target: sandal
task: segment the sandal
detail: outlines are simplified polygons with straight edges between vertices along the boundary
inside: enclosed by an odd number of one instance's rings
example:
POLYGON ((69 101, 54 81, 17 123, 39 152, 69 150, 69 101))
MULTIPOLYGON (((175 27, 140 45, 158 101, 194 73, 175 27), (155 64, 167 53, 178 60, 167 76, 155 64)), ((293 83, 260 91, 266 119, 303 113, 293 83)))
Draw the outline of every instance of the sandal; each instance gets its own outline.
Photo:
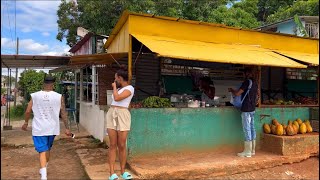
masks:
POLYGON ((122 174, 122 178, 128 180, 133 178, 131 174, 127 172, 125 172, 122 174))
POLYGON ((112 174, 109 178, 109 180, 116 180, 120 178, 114 173, 115 174, 112 174))

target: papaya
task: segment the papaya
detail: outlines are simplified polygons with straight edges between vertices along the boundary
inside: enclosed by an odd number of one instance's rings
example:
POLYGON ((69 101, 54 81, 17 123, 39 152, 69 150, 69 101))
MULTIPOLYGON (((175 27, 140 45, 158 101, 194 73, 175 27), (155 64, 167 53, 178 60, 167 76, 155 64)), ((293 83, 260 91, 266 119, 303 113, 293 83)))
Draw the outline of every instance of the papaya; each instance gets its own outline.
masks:
POLYGON ((295 129, 292 127, 295 125, 288 125, 286 129, 286 134, 290 136, 294 135, 295 133, 295 129))
POLYGON ((299 126, 300 126, 298 122, 296 121, 293 122, 297 127, 299 130, 299 126))
POLYGON ((312 125, 311 127, 310 123, 307 123, 306 125, 307 133, 309 133, 313 132, 312 125))
POLYGON ((272 124, 271 126, 271 130, 272 134, 276 135, 276 126, 272 124))
POLYGON ((305 120, 304 122, 307 126, 307 124, 311 125, 309 120, 305 120))
POLYGON ((263 126, 263 129, 266 134, 270 134, 271 133, 271 129, 268 123, 267 125, 266 122, 263 126))
POLYGON ((273 119, 272 122, 273 125, 278 125, 280 123, 275 119, 273 119))
POLYGON ((304 122, 299 118, 296 120, 298 122, 299 126, 304 122))
POLYGON ((276 127, 276 135, 280 136, 283 135, 284 131, 283 133, 284 130, 282 125, 280 124, 279 123, 276 127))
POLYGON ((290 120, 288 121, 288 125, 292 125, 293 122, 290 120))
POLYGON ((285 130, 287 126, 288 125, 282 124, 280 125, 282 125, 285 130))
POLYGON ((302 134, 305 134, 307 132, 307 128, 305 124, 303 123, 302 123, 299 128, 299 132, 302 134))
POLYGON ((293 128, 294 135, 298 133, 299 130, 297 125, 293 124, 292 126, 293 128))

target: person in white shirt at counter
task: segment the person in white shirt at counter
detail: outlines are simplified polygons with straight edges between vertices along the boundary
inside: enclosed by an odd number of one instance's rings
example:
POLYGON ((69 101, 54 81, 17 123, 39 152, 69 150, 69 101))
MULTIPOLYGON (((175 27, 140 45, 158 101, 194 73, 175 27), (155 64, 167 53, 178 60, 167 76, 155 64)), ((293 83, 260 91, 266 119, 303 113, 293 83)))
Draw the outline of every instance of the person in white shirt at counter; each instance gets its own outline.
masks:
POLYGON ((199 89, 202 91, 201 100, 203 102, 205 102, 205 104, 209 104, 209 106, 214 106, 215 89, 213 82, 210 77, 206 76, 201 78, 200 77, 199 85, 200 85, 199 89))

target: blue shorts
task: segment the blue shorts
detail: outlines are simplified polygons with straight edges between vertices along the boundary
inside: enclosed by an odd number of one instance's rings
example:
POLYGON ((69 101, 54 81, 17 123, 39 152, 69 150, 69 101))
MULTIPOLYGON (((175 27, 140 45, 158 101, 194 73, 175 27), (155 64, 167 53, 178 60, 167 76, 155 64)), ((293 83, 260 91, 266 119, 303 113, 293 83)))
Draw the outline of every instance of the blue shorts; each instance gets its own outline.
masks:
POLYGON ((36 151, 40 153, 43 152, 48 151, 50 150, 52 146, 54 141, 55 135, 52 135, 48 136, 33 136, 33 140, 35 148, 36 151))

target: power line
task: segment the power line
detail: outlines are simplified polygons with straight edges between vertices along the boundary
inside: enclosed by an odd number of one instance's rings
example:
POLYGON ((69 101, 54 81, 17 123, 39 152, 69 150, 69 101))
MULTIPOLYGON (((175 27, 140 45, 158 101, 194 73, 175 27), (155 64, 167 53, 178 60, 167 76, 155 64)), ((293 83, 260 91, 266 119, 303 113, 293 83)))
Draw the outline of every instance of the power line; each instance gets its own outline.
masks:
MULTIPOLYGON (((15 41, 17 39, 16 30, 16 0, 15 1, 15 41)), ((17 47, 17 41, 14 42, 16 42, 15 44, 17 47)))
POLYGON ((12 35, 12 31, 11 28, 12 30, 11 26, 10 19, 9 13, 10 15, 9 10, 8 6, 9 8, 9 2, 6 3, 8 3, 7 6, 7 14, 9 25, 10 33, 13 45, 15 47, 14 39, 13 39, 12 35))

